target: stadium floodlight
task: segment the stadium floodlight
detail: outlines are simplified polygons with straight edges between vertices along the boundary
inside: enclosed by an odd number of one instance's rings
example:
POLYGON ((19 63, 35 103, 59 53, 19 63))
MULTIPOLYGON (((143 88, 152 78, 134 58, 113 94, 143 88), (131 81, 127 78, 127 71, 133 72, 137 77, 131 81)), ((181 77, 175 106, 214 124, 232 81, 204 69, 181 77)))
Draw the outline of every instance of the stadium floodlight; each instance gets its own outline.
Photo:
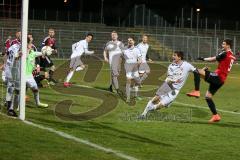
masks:
POLYGON ((21 41, 21 46, 22 50, 21 63, 20 80, 20 103, 19 101, 20 108, 19 119, 24 120, 25 120, 25 103, 26 85, 26 79, 25 75, 26 69, 26 63, 27 45, 27 39, 28 21, 28 12, 29 0, 23 0, 22 3, 22 9, 21 26, 21 34, 22 32, 21 41))
POLYGON ((198 8, 196 9, 197 15, 197 36, 198 34, 199 22, 199 18, 200 8, 198 8))

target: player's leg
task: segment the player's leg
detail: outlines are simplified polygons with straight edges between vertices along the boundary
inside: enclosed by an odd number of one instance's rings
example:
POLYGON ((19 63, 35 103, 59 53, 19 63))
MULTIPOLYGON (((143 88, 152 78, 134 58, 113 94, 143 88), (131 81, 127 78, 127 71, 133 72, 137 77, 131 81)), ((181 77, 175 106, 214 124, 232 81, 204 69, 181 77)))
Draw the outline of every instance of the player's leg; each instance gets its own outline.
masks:
POLYGON ((126 97, 126 102, 129 103, 130 102, 131 90, 131 86, 132 78, 129 76, 128 75, 126 82, 126 95, 127 99, 126 97))
POLYGON ((164 82, 158 89, 155 96, 150 100, 145 108, 145 109, 141 116, 144 118, 147 114, 150 111, 160 109, 169 105, 176 97, 178 93, 178 91, 174 91, 176 92, 174 95, 172 94, 173 92, 172 88, 167 84, 169 83, 164 82))
POLYGON ((45 63, 46 67, 47 67, 49 68, 49 72, 48 70, 49 75, 48 79, 50 83, 50 84, 55 85, 57 82, 53 77, 55 70, 55 66, 53 62, 50 58, 51 57, 47 56, 45 57, 45 61, 46 65, 45 63))
POLYGON ((85 65, 80 65, 82 66, 78 66, 75 71, 81 71, 85 69, 85 65))
MULTIPOLYGON (((118 93, 119 87, 118 76, 119 76, 121 68, 121 60, 122 62, 120 55, 115 55, 112 57, 112 61, 110 66, 111 68, 111 81, 112 79, 111 83, 113 86, 117 91, 118 93)), ((110 90, 112 90, 111 88, 110 90)))
POLYGON ((206 91, 206 95, 205 98, 209 108, 210 109, 212 113, 212 117, 209 121, 210 123, 215 122, 216 122, 220 121, 221 117, 220 116, 217 112, 215 104, 212 98, 215 93, 220 89, 223 84, 221 83, 219 78, 218 77, 217 75, 214 79, 214 77, 210 79, 213 79, 211 80, 216 82, 216 83, 210 82, 209 88, 207 92, 206 91), (217 82, 218 80, 219 82, 218 84, 217 82))
MULTIPOLYGON (((49 78, 48 66, 48 62, 47 62, 46 58, 42 57, 40 57, 39 64, 40 68, 41 69, 39 70, 44 72, 44 76, 47 81, 49 78)), ((48 83, 47 85, 49 85, 48 83)))
POLYGON ((134 64, 125 63, 124 68, 125 66, 126 76, 126 90, 125 88, 126 94, 126 98, 127 96, 126 102, 130 102, 131 90, 131 85, 132 81, 134 78, 133 74, 134 68, 135 67, 134 64))
POLYGON ((135 95, 134 95, 137 100, 141 100, 142 99, 139 95, 138 93, 139 91, 140 81, 140 77, 138 69, 138 66, 136 65, 133 71, 133 75, 134 79, 133 84, 134 82, 133 86, 134 92, 135 95))
POLYGON ((77 58, 74 64, 73 69, 75 69, 75 71, 81 71, 85 69, 86 67, 82 61, 81 62, 81 57, 75 57, 77 58))
POLYGON ((14 111, 14 107, 15 105, 18 106, 19 104, 19 99, 20 101, 19 96, 20 91, 15 89, 14 88, 14 92, 12 96, 12 99, 10 107, 8 110, 7 115, 15 117, 17 117, 17 113, 14 111))
POLYGON ((70 68, 64 83, 65 88, 66 87, 70 86, 70 83, 69 83, 74 74, 74 69, 72 68, 70 68))
POLYGON ((55 67, 52 62, 51 65, 49 72, 49 81, 52 82, 51 84, 55 85, 57 82, 53 77, 55 71, 55 67))
POLYGON ((31 88, 32 91, 34 96, 35 104, 40 107, 48 107, 48 104, 41 103, 40 101, 39 90, 36 82, 33 77, 30 77, 26 79, 26 83, 27 87, 31 88))
POLYGON ((15 84, 16 83, 8 81, 7 86, 6 100, 7 102, 7 115, 17 117, 17 115, 15 111, 14 112, 14 108, 15 102, 18 106, 19 98, 19 90, 16 90, 15 86, 14 88, 15 84))
POLYGON ((150 73, 150 69, 147 63, 142 63, 139 67, 139 69, 140 79, 141 85, 143 81, 147 78, 150 73))
POLYGON ((205 79, 206 76, 209 76, 208 72, 209 73, 208 69, 207 71, 207 68, 204 67, 203 69, 197 69, 193 72, 194 76, 194 83, 195 89, 192 91, 186 94, 187 96, 199 98, 200 96, 200 77, 204 79, 205 79))
POLYGON ((13 84, 7 80, 7 87, 6 96, 7 110, 9 110, 11 106, 13 97, 14 89, 13 84))
POLYGON ((151 100, 149 100, 142 114, 141 115, 142 118, 145 118, 148 112, 151 111, 158 109, 157 108, 157 104, 161 103, 160 102, 160 96, 159 95, 155 95, 151 100))
POLYGON ((73 57, 75 58, 71 58, 70 62, 69 69, 67 76, 64 82, 64 87, 69 87, 70 85, 70 83, 69 83, 74 74, 74 72, 77 68, 77 66, 78 68, 80 64, 81 66, 80 61, 80 57, 73 57))

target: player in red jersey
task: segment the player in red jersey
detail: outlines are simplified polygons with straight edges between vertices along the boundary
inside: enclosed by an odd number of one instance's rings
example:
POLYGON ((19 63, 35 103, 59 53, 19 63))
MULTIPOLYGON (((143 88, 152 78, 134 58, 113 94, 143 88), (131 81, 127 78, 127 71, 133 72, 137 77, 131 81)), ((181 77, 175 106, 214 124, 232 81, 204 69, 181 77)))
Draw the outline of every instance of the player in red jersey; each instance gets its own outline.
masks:
MULTIPOLYGON (((55 84, 56 82, 57 81, 53 79, 53 75, 55 70, 55 67, 52 60, 51 61, 50 57, 51 56, 45 55, 41 57, 40 58, 40 63, 41 71, 42 69, 45 73, 45 78, 47 78, 49 80, 50 84, 55 84)), ((46 46, 50 46, 53 50, 54 48, 53 54, 57 53, 56 42, 55 37, 54 39, 55 33, 54 29, 50 28, 48 32, 48 36, 44 39, 42 43, 42 47, 46 46)))
POLYGON ((17 37, 15 39, 11 41, 10 46, 15 45, 13 44, 18 44, 22 41, 20 39, 21 35, 21 32, 19 31, 17 31, 15 35, 17 37))
POLYGON ((231 49, 232 44, 232 40, 230 39, 224 39, 222 43, 222 52, 217 55, 217 56, 205 58, 201 57, 197 58, 200 60, 209 62, 216 61, 219 63, 217 68, 214 72, 210 72, 205 66, 203 69, 198 69, 198 73, 194 75, 195 90, 189 93, 187 93, 188 96, 195 97, 200 97, 200 93, 199 89, 200 83, 200 76, 205 79, 205 81, 209 83, 209 88, 205 96, 206 101, 213 115, 211 119, 208 121, 211 123, 220 121, 221 117, 220 116, 217 112, 215 105, 212 99, 213 96, 217 91, 224 83, 226 79, 228 74, 230 71, 234 61, 236 60, 231 49))
POLYGON ((11 37, 12 36, 8 36, 8 37, 5 42, 4 45, 5 43, 5 50, 3 54, 6 54, 11 45, 11 40, 12 42, 11 37))

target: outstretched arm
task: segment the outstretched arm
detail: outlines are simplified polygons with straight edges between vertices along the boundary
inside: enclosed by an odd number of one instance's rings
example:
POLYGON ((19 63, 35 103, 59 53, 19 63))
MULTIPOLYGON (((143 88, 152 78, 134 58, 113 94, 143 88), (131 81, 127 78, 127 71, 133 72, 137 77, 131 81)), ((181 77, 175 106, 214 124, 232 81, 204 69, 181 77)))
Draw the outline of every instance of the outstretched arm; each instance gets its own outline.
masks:
POLYGON ((94 51, 89 51, 88 48, 84 48, 84 52, 86 55, 90 55, 94 53, 94 51))
POLYGON ((220 61, 226 57, 227 53, 224 51, 220 53, 216 56, 212 57, 205 58, 201 57, 198 58, 198 60, 200 60, 210 62, 218 60, 216 61, 220 61))
POLYGON ((107 55, 107 51, 105 49, 103 53, 104 59, 106 62, 109 62, 107 55))
POLYGON ((199 57, 198 60, 200 60, 210 62, 216 61, 216 56, 212 57, 207 57, 209 58, 199 57))

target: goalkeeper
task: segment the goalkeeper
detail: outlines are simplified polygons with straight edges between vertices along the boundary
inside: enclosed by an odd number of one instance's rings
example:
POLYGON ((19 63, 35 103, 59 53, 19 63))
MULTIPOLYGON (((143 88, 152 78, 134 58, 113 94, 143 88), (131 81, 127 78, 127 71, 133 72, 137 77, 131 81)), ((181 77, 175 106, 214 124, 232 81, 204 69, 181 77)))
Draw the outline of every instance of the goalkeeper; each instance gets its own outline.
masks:
POLYGON ((35 102, 38 107, 42 107, 44 108, 48 107, 48 104, 41 103, 39 99, 39 91, 38 86, 34 78, 32 73, 35 68, 35 58, 41 56, 42 56, 42 54, 41 52, 37 52, 33 51, 32 46, 32 42, 31 44, 29 37, 28 39, 28 52, 26 62, 26 86, 32 90, 34 95, 35 102))
POLYGON ((183 60, 184 55, 183 52, 179 51, 175 51, 173 54, 172 58, 173 60, 172 64, 170 64, 168 68, 167 77, 163 84, 161 85, 157 91, 155 96, 149 101, 145 109, 139 118, 145 118, 148 112, 151 111, 160 109, 165 107, 169 107, 171 103, 175 100, 180 90, 183 86, 190 72, 197 72, 197 69, 189 63, 183 60))

